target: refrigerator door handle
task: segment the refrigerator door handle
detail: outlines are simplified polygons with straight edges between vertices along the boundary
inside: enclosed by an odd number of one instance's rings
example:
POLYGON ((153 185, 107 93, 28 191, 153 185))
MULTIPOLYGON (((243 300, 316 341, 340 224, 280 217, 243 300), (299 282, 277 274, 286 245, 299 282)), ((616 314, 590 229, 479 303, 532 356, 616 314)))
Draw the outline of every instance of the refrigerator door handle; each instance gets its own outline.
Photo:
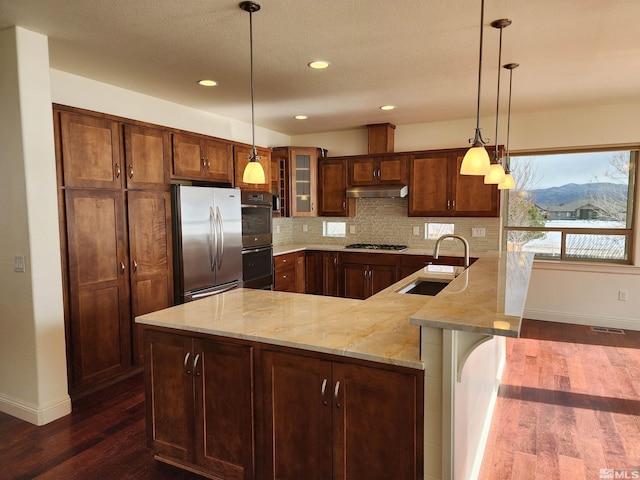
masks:
POLYGON ((211 270, 213 271, 215 269, 217 261, 217 257, 218 241, 216 229, 216 222, 214 214, 212 207, 209 207, 209 224, 210 229, 209 248, 209 254, 211 270))
POLYGON ((219 239, 217 247, 217 268, 220 269, 221 267, 224 255, 224 224, 221 213, 218 207, 216 207, 216 214, 217 222, 219 229, 219 239))

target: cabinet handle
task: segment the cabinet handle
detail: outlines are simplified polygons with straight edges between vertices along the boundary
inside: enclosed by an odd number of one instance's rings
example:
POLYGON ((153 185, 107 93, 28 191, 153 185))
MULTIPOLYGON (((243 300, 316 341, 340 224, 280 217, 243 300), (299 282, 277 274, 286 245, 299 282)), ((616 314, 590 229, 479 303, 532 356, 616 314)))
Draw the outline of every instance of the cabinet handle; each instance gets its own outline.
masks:
POLYGON ((199 353, 195 356, 193 364, 193 370, 195 374, 195 376, 200 377, 201 375, 201 371, 199 363, 200 358, 200 354, 199 353))
POLYGON ((336 268, 337 266, 337 257, 334 257, 333 259, 333 263, 336 268))
POLYGON ((115 167, 116 173, 116 178, 119 178, 121 173, 120 163, 116 163, 115 167))
POLYGON ((283 275, 283 279, 288 277, 287 276, 287 275, 283 275))
POLYGON ((451 200, 447 200, 447 209, 450 209, 451 207, 451 200))
POLYGON ((208 170, 210 170, 211 162, 210 164, 210 160, 208 157, 206 160, 206 165, 208 170))
POLYGON ((455 208, 456 204, 454 199, 452 202, 452 208, 456 209, 455 208))
POLYGON ((137 273, 137 271, 138 265, 136 260, 133 260, 133 272, 136 273, 137 273))
POLYGON ((125 266, 123 262, 120 262, 120 265, 121 275, 124 275, 125 271, 125 266))
POLYGON ((379 180, 381 179, 381 171, 379 168, 376 172, 376 175, 379 180))
POLYGON ((342 206, 343 210, 346 210, 346 201, 343 201, 342 206))
POLYGON ((282 262, 283 263, 287 263, 287 259, 283 259, 282 262))
POLYGON ((187 375, 191 375, 192 372, 189 365, 190 353, 191 352, 187 352, 185 355, 183 363, 184 368, 187 375))
POLYGON ((340 383, 338 380, 335 385, 334 394, 335 401, 336 405, 337 408, 341 408, 341 404, 339 400, 340 383))
POLYGON ((201 157, 202 168, 203 170, 206 169, 206 161, 205 157, 201 157))
POLYGON ((327 406, 328 405, 328 401, 326 399, 326 389, 328 381, 326 378, 324 378, 322 384, 321 388, 322 402, 324 406, 327 406))
POLYGON ((131 162, 129 165, 129 178, 133 178, 133 165, 131 162))

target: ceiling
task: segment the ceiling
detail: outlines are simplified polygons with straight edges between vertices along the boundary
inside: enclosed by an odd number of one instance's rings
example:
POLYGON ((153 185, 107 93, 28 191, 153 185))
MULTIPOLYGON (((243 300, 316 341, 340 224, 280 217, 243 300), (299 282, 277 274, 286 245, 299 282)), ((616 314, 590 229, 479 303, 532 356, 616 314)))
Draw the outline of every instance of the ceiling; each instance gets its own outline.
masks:
MULTIPOLYGON (((476 117, 481 1, 474 0, 259 0, 263 9, 253 14, 255 99, 256 125, 291 135, 357 128, 367 124, 390 122, 398 125, 476 117), (331 62, 329 69, 316 71, 306 65, 317 58, 331 62), (396 104, 396 110, 383 113, 378 106, 396 104), (309 115, 306 121, 292 119, 297 114, 309 115)), ((249 14, 238 8, 239 0, 0 0, 0 29, 15 25, 49 36, 50 63, 53 68, 239 120, 250 122, 249 53, 249 14), (204 77, 219 81, 218 87, 204 88, 195 83, 204 77)), ((482 115, 495 116, 498 63, 499 30, 489 26, 492 20, 509 17, 514 23, 503 31, 502 63, 517 62, 521 66, 513 72, 513 113, 640 100, 640 0, 486 0, 482 81, 482 115)), ((501 112, 506 111, 509 73, 501 68, 501 112)))

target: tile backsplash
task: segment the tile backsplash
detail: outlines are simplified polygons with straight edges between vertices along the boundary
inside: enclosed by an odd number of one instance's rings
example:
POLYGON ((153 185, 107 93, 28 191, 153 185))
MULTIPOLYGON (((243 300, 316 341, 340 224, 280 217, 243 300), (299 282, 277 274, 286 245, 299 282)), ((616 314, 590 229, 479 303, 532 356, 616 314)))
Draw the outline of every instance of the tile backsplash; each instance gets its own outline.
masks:
MULTIPOLYGON (((469 242, 472 256, 498 251, 500 242, 500 232, 501 220, 497 218, 416 217, 407 217, 408 198, 362 198, 357 200, 356 216, 348 217, 274 218, 274 245, 296 244, 321 245, 343 245, 351 243, 370 243, 403 244, 413 248, 433 249, 436 241, 425 239, 425 223, 450 223, 455 225, 455 233, 464 236, 469 242), (323 225, 324 221, 346 222, 346 237, 342 238, 323 237, 323 225), (472 237, 472 228, 484 229, 485 237, 472 237), (414 235, 414 227, 418 227, 418 235, 414 235), (354 226, 356 233, 350 233, 354 226)), ((443 246, 443 251, 462 251, 460 242, 452 242, 448 247, 443 246)))

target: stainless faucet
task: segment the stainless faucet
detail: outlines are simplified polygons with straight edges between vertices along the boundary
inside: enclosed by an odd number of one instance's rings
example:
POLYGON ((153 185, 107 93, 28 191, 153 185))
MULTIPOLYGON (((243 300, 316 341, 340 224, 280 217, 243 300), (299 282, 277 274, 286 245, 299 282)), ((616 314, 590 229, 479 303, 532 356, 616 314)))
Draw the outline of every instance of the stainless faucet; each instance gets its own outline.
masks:
POLYGON ((446 234, 439 237, 436 241, 434 253, 433 257, 436 261, 439 256, 439 250, 441 241, 447 238, 455 238, 460 240, 464 245, 464 253, 465 257, 464 262, 465 268, 468 268, 470 264, 469 253, 469 244, 467 240, 463 237, 459 235, 450 234, 446 234))

